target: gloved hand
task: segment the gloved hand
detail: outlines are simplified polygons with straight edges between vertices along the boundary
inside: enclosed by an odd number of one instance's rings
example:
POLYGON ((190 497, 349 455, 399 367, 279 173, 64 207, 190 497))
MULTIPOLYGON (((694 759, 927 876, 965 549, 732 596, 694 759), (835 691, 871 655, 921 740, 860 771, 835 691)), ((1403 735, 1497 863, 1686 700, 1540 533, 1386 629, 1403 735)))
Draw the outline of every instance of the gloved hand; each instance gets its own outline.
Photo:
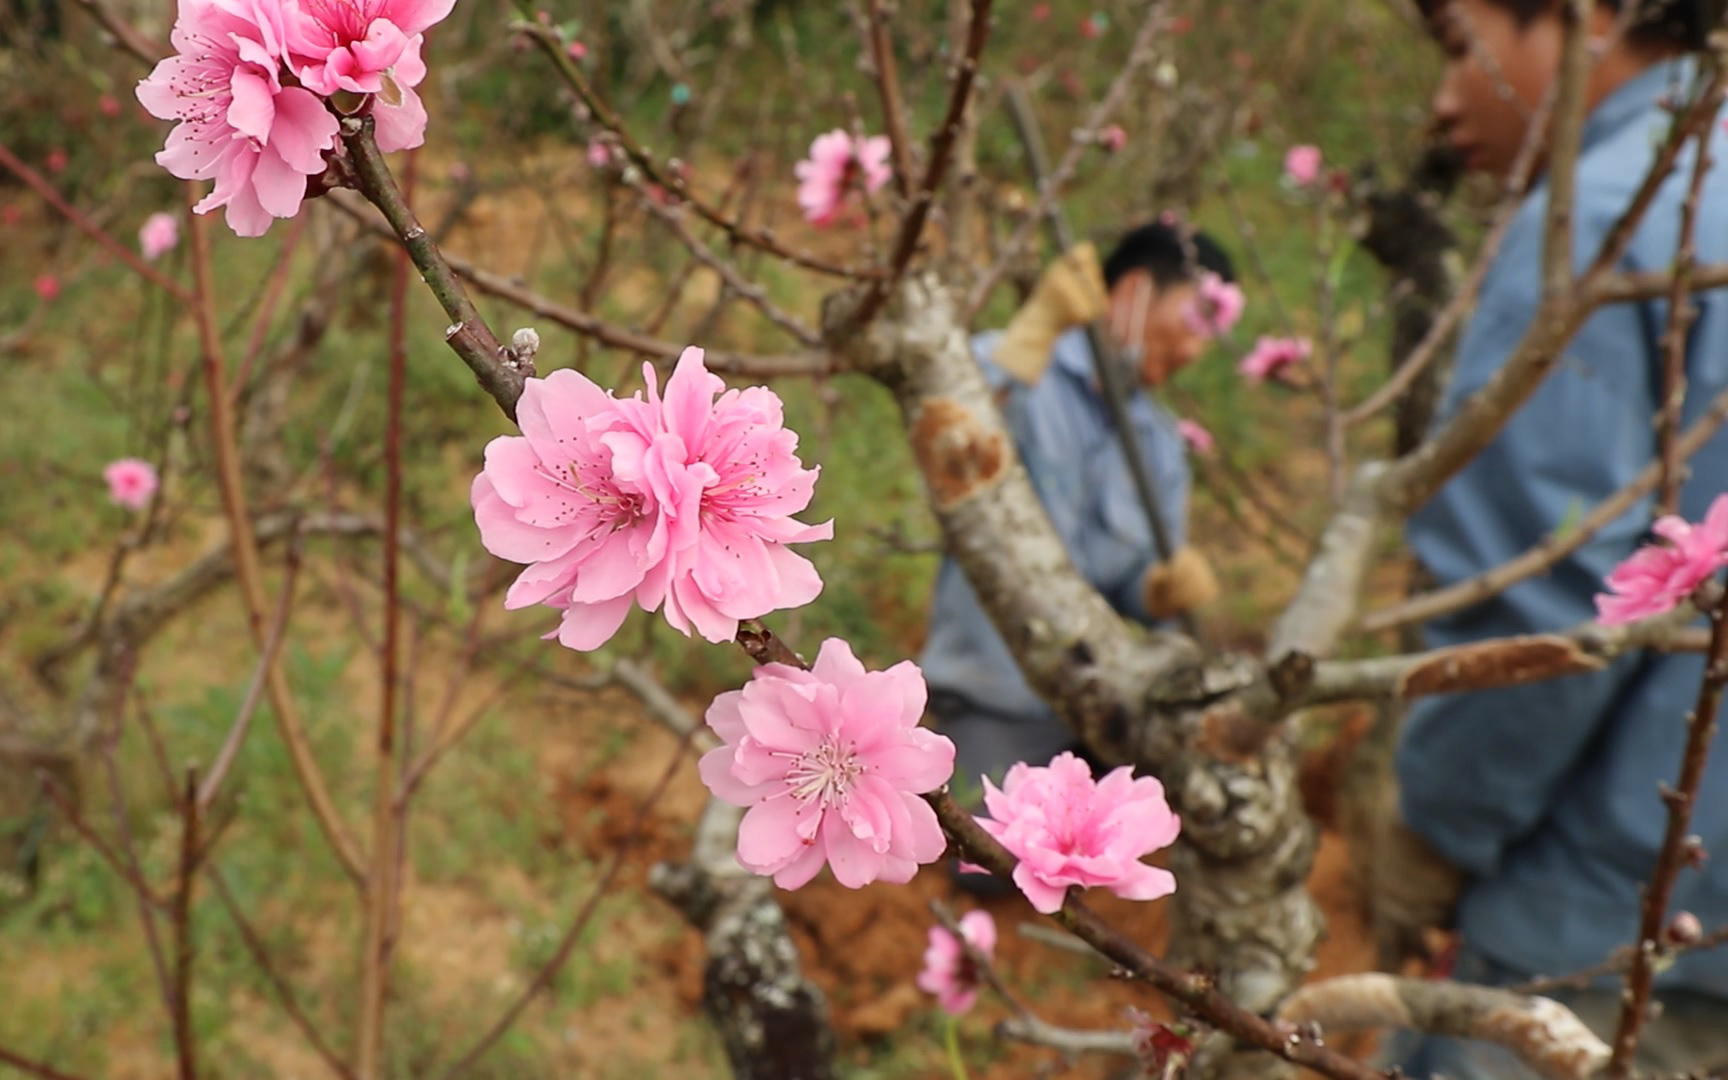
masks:
POLYGON ((1045 269, 1025 304, 1013 317, 994 351, 993 360, 1014 378, 1029 385, 1037 382, 1051 361, 1051 350, 1056 338, 1066 330, 1093 321, 1107 311, 1108 296, 1096 250, 1092 244, 1081 244, 1062 255, 1045 269))
POLYGON ((1171 618, 1206 605, 1216 598, 1220 590, 1213 571, 1205 557, 1192 547, 1184 546, 1175 550, 1167 561, 1156 563, 1149 567, 1141 582, 1142 598, 1148 613, 1158 619, 1171 618))

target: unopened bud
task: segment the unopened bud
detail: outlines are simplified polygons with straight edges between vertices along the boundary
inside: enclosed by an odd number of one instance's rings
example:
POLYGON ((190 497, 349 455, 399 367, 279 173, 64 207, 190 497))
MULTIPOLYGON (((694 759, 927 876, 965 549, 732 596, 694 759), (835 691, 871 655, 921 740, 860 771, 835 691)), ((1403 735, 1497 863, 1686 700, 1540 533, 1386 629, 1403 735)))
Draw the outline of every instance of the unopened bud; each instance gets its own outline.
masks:
POLYGON ((535 329, 530 327, 524 327, 515 331, 512 337, 511 350, 519 362, 532 362, 540 347, 540 337, 535 329))
POLYGON ((1686 837, 1682 846, 1682 854, 1686 866, 1695 869, 1702 869, 1707 859, 1708 855, 1701 837, 1694 834, 1686 837))
POLYGON ((1703 928, 1701 922, 1696 915, 1688 911, 1679 911, 1673 915, 1663 933, 1664 940, 1667 944, 1677 946, 1688 946, 1696 944, 1703 938, 1703 928))

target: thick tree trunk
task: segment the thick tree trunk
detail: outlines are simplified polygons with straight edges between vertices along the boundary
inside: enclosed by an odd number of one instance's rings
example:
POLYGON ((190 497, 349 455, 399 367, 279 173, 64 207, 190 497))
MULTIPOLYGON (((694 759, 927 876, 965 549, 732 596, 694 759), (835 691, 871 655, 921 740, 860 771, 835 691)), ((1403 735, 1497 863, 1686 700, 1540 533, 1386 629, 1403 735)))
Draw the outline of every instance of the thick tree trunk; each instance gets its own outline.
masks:
MULTIPOLYGON (((987 385, 973 359, 955 300, 942 282, 927 274, 900 283, 881 316, 860 332, 854 325, 855 293, 832 296, 823 315, 829 342, 858 369, 882 381, 896 397, 946 543, 1035 688, 1104 760, 1134 763, 1164 778, 1185 826, 1176 851, 1176 951, 1182 960, 1213 973, 1230 996, 1253 1009, 1268 1009, 1300 983, 1319 933, 1319 916, 1304 890, 1315 844, 1296 791, 1294 754, 1286 734, 1244 755, 1221 752, 1210 730, 1241 710, 1225 702, 1222 718, 1207 715, 1208 708, 1249 683, 1246 665, 1229 659, 1205 662, 1194 643, 1181 635, 1143 632, 1126 624, 1079 575, 1034 494, 987 385)), ((1292 1074, 1287 1066, 1263 1054, 1243 1055, 1209 1045, 1195 1075, 1274 1077, 1292 1074)))
POLYGON ((802 973, 797 952, 770 881, 744 873, 730 853, 740 811, 712 799, 702 817, 691 862, 677 866, 655 866, 649 884, 705 935, 707 957, 703 985, 703 1006, 722 1039, 734 1076, 740 1080, 834 1080, 838 1075, 834 1061, 836 1044, 824 995, 802 973))

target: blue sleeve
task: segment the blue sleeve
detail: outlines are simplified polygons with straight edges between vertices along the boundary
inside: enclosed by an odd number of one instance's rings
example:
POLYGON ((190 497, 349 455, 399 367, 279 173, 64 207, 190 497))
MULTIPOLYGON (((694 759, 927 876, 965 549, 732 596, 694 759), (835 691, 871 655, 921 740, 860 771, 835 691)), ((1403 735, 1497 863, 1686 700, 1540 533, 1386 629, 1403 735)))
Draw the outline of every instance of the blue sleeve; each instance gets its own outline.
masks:
MULTIPOLYGON (((1521 553, 1629 483, 1654 458, 1655 360, 1647 313, 1635 304, 1601 309, 1586 322, 1555 370, 1485 452, 1442 489, 1409 523, 1410 546, 1443 586, 1464 579, 1521 553)), ((1631 656, 1597 672, 1527 686, 1422 699, 1411 709, 1396 758, 1406 822, 1460 868, 1479 877, 1494 874, 1504 852, 1539 825, 1576 766, 1611 716, 1641 660, 1631 656)), ((1646 499, 1544 575, 1520 583, 1498 597, 1427 626, 1430 647, 1467 643, 1510 634, 1560 630, 1594 618, 1593 598, 1610 570, 1640 544, 1651 507, 1646 499)), ((1449 412, 1502 365, 1531 320, 1539 278, 1533 256, 1509 253, 1508 274, 1492 274, 1465 338, 1444 411, 1449 412)))

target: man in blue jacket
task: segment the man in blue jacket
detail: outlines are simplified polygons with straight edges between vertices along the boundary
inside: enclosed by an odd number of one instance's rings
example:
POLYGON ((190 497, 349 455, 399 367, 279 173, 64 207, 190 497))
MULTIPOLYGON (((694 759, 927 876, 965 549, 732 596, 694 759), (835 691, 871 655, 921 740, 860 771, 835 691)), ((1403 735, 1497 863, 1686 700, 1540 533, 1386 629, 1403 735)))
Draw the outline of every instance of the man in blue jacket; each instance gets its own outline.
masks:
MULTIPOLYGON (((1202 605, 1217 592, 1206 559, 1184 545, 1190 485, 1186 448, 1174 418, 1138 388, 1128 397, 1127 412, 1175 550, 1168 562, 1159 560, 1144 507, 1138 499, 1095 372, 1095 363, 1083 329, 1069 329, 1049 344, 1048 334, 1033 346, 1039 355, 1026 358, 1017 332, 1030 312, 1024 310, 1006 336, 996 331, 977 336, 973 349, 998 398, 1031 482, 1080 573, 1122 614, 1147 625, 1202 605)), ((938 728, 957 744, 956 776, 962 793, 977 793, 982 775, 998 781, 1017 761, 1043 765, 1064 749, 1077 749, 1075 737, 1028 685, 957 563, 947 557, 939 570, 928 637, 921 659, 938 728)), ((1234 279, 1229 259, 1209 236, 1159 222, 1130 231, 1103 263, 1097 300, 1131 374, 1121 382, 1154 388, 1199 357, 1209 335, 1198 284, 1208 274, 1221 286, 1234 279)), ((1051 332, 1075 319, 1058 318, 1049 322, 1051 332)))
MULTIPOLYGON (((1675 779, 1703 667, 1699 655, 1629 655, 1598 672, 1540 684, 1419 701, 1407 721, 1397 759, 1404 821, 1466 878, 1455 917, 1461 941, 1454 977, 1500 985, 1590 968, 1636 937, 1641 887, 1651 874, 1667 818, 1657 785, 1675 779)), ((1487 449, 1411 519, 1407 536, 1417 556, 1442 587, 1474 576, 1523 552, 1632 481, 1658 454, 1652 419, 1659 409, 1666 302, 1652 300, 1600 307, 1566 348, 1557 368, 1487 449)), ((1699 74, 1687 54, 1703 44, 1703 3, 1667 0, 1616 38, 1619 3, 1599 2, 1588 32, 1604 44, 1590 77, 1573 216, 1577 270, 1591 262, 1644 179, 1672 120, 1664 101, 1689 101, 1699 74)), ((1560 0, 1422 0, 1449 63, 1433 104, 1438 122, 1471 167, 1502 177, 1509 172, 1535 108, 1555 79, 1562 35, 1560 0)), ((1544 574, 1425 628, 1428 646, 1448 646, 1521 633, 1558 630, 1589 621, 1606 573, 1646 540, 1653 504, 1647 499, 1544 574)), ((1539 309, 1548 184, 1539 172, 1512 221, 1463 336, 1440 423, 1499 371, 1539 309)), ((1664 1012, 1645 1030, 1642 1065, 1670 1071, 1728 1064, 1728 952, 1683 955, 1656 983, 1664 1012)), ((1708 928, 1728 921, 1728 753, 1711 760, 1691 825, 1715 857, 1681 874, 1671 906, 1694 913, 1708 928)), ((1687 340, 1685 424, 1728 384, 1728 294, 1715 290, 1693 297, 1698 313, 1687 340)), ((1673 266, 1695 145, 1666 179, 1616 270, 1661 272, 1673 266)), ((1401 1041, 1393 1053, 1412 1077, 1520 1077, 1533 1075, 1487 1044, 1432 1038, 1401 1041)), ((1711 156, 1695 238, 1700 263, 1728 261, 1728 140, 1711 124, 1711 156)), ((1719 435, 1691 461, 1679 513, 1694 522, 1728 485, 1728 438, 1719 435)), ((1560 996, 1599 1034, 1612 1035, 1619 1014, 1618 980, 1604 979, 1588 992, 1560 996)))

